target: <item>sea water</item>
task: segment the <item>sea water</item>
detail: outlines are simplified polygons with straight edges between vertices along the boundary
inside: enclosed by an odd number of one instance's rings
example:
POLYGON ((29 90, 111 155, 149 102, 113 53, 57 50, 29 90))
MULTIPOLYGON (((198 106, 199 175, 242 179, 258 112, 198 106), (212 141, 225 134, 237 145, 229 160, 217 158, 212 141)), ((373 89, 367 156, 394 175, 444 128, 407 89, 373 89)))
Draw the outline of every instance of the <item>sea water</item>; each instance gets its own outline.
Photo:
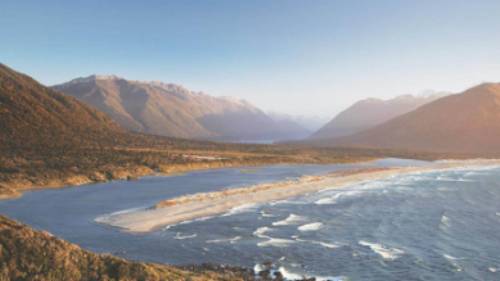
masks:
POLYGON ((367 167, 427 165, 423 162, 393 159, 386 159, 368 164, 330 165, 283 165, 243 169, 224 169, 190 173, 171 177, 147 177, 131 182, 121 181, 78 187, 30 192, 16 200, 0 201, 0 213, 19 220, 39 229, 43 229, 92 251, 112 253, 129 259, 177 264, 220 263, 262 269, 267 262, 290 280, 302 277, 316 277, 320 280, 500 280, 500 167, 468 168, 393 176, 386 179, 361 183, 261 205, 246 205, 219 216, 181 223, 147 234, 131 234, 97 223, 95 218, 112 213, 150 206, 160 200, 186 194, 295 178, 308 174, 320 174, 338 170, 367 167))

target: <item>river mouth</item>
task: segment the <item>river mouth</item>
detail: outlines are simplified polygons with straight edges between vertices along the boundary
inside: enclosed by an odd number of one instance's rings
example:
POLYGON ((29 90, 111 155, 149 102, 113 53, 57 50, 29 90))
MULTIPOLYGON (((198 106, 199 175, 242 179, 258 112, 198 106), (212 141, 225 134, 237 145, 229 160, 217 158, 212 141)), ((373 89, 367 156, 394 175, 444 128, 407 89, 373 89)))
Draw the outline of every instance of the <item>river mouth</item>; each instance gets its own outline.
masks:
POLYGON ((179 224, 146 234, 131 234, 94 222, 99 216, 133 208, 146 207, 166 198, 197 192, 203 192, 299 177, 303 175, 318 174, 369 166, 382 167, 425 165, 425 162, 393 159, 387 159, 370 163, 333 165, 284 165, 243 169, 224 169, 191 173, 167 177, 147 177, 131 182, 119 181, 82 187, 28 192, 21 198, 0 202, 1 213, 80 245, 92 251, 112 253, 129 259, 176 264, 221 263, 249 267, 259 266, 268 261, 290 274, 313 276, 347 277, 351 280, 399 280, 403 279, 428 280, 470 280, 471 276, 483 280, 495 280, 496 268, 500 268, 500 215, 500 170, 496 168, 467 169, 402 176, 355 185, 338 190, 325 191, 267 204, 245 206, 219 216, 179 224))

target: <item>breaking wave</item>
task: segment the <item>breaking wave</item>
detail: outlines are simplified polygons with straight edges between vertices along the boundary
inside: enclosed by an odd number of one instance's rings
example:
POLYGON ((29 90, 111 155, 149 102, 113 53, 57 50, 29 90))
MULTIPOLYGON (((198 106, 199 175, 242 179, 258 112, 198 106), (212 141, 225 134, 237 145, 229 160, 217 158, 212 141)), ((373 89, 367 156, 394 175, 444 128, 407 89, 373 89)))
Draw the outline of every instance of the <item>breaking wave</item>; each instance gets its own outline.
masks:
POLYGON ((368 242, 363 240, 362 240, 358 242, 360 245, 369 247, 371 250, 379 255, 385 260, 390 260, 390 261, 394 260, 398 258, 405 253, 404 251, 396 248, 390 248, 385 246, 381 244, 368 242))
POLYGON ((272 223, 273 226, 281 226, 297 224, 307 219, 307 218, 298 215, 292 214, 290 214, 286 219, 272 223))
POLYGON ((319 222, 313 222, 315 223, 311 223, 303 225, 299 227, 298 226, 298 230, 304 232, 311 231, 315 231, 321 229, 323 227, 323 223, 319 222))

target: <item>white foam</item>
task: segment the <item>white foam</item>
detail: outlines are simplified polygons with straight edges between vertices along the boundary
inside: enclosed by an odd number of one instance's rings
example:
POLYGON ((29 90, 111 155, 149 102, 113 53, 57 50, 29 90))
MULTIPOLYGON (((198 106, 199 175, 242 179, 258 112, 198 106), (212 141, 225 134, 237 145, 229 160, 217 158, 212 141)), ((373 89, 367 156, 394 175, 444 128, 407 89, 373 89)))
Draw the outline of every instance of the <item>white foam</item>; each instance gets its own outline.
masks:
POLYGON ((237 236, 232 238, 216 239, 212 240, 207 240, 206 243, 217 243, 215 244, 222 243, 228 243, 233 244, 237 242, 237 241, 241 239, 241 236, 237 236))
POLYGON ((326 248, 335 249, 339 248, 340 247, 342 246, 337 244, 332 243, 320 242, 318 242, 318 244, 326 248))
POLYGON ((497 268, 493 267, 489 267, 488 270, 493 273, 495 273, 499 270, 497 268))
POLYGON ((286 219, 272 223, 273 226, 280 226, 291 225, 299 223, 302 221, 306 220, 307 218, 293 214, 290 214, 286 219))
POLYGON ((447 216, 443 215, 442 214, 441 221, 440 219, 441 224, 439 224, 445 227, 449 227, 450 223, 450 219, 447 216))
POLYGON ((262 217, 276 217, 275 215, 268 213, 262 210, 260 213, 262 217))
POLYGON ((191 239, 197 237, 197 236, 196 232, 195 234, 187 235, 183 235, 179 232, 177 232, 175 237, 173 238, 177 240, 191 239))
POLYGON ((301 242, 309 243, 313 244, 317 244, 322 246, 326 248, 332 249, 336 249, 341 247, 343 245, 337 244, 324 242, 320 241, 310 240, 306 240, 300 239, 296 236, 292 236, 296 241, 301 242))
POLYGON ((190 224, 190 223, 204 221, 214 218, 214 216, 205 216, 207 217, 203 217, 191 220, 187 220, 174 224, 168 225, 163 228, 163 230, 167 230, 179 225, 183 225, 190 224))
POLYGON ((258 263, 256 264, 255 265, 253 269, 255 274, 257 274, 266 269, 264 266, 258 263))
POLYGON ((250 211, 255 209, 255 208, 259 205, 251 203, 253 204, 246 204, 235 207, 226 213, 222 215, 224 217, 242 213, 250 211))
POLYGON ((109 221, 112 217, 120 215, 134 212, 147 209, 145 208, 147 207, 135 207, 137 208, 132 208, 118 211, 111 213, 102 215, 95 218, 94 221, 98 223, 103 223, 105 224, 109 222, 109 221))
POLYGON ((283 266, 278 269, 278 270, 282 275, 285 280, 301 280, 306 278, 307 277, 296 273, 293 273, 289 271, 284 267, 283 266))
POLYGON ((333 276, 329 277, 325 276, 313 276, 306 274, 301 274, 292 272, 287 269, 283 266, 280 266, 278 270, 281 274, 285 280, 289 281, 298 280, 309 279, 314 278, 314 280, 319 281, 342 281, 347 280, 347 278, 340 276, 333 276))
POLYGON ((321 229, 323 227, 323 223, 319 222, 313 222, 315 223, 311 223, 303 225, 299 227, 298 226, 298 230, 303 232, 310 231, 315 231, 321 229))
POLYGON ((253 232, 253 235, 260 238, 268 238, 268 236, 264 235, 265 233, 270 231, 271 229, 271 228, 264 226, 265 227, 260 227, 253 232))
POLYGON ((400 257, 400 256, 404 254, 404 251, 396 248, 390 248, 385 246, 381 244, 368 242, 363 240, 362 240, 358 242, 360 245, 369 247, 372 251, 378 254, 385 260, 394 260, 400 257))
POLYGON ((455 267, 456 271, 462 271, 462 267, 455 261, 463 259, 461 258, 457 258, 447 254, 443 254, 443 258, 444 257, 455 267))
POLYGON ((458 260, 461 258, 457 258, 447 254, 443 254, 444 257, 449 260, 458 260))
POLYGON ((268 240, 261 242, 257 243, 257 246, 260 247, 267 247, 271 246, 276 247, 286 247, 290 244, 292 244, 296 242, 294 240, 284 239, 279 238, 265 237, 269 239, 268 240))

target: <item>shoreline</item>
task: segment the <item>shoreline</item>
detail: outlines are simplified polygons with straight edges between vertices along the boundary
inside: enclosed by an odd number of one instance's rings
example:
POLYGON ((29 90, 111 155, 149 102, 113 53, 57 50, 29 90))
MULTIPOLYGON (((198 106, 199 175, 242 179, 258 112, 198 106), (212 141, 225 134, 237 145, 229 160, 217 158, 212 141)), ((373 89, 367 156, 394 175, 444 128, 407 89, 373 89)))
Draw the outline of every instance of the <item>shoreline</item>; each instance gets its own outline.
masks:
POLYGON ((336 172, 321 176, 304 176, 296 180, 291 180, 272 183, 255 185, 212 192, 192 194, 173 198, 159 202, 149 208, 125 212, 118 212, 96 218, 96 222, 119 228, 127 232, 138 233, 150 232, 166 226, 180 223, 186 221, 219 215, 227 212, 234 208, 251 204, 261 204, 281 200, 327 189, 339 188, 369 180, 378 180, 397 175, 402 175, 420 172, 428 172, 469 167, 500 166, 500 159, 473 159, 469 160, 443 160, 430 163, 428 166, 418 167, 370 168, 336 172))
POLYGON ((103 183, 115 180, 127 180, 132 181, 147 176, 167 176, 180 174, 189 172, 228 168, 259 167, 269 165, 294 165, 309 164, 313 165, 330 164, 358 163, 374 161, 382 158, 366 158, 362 159, 354 159, 351 161, 311 162, 278 161, 217 161, 209 161, 191 162, 179 164, 162 165, 159 169, 155 169, 145 166, 115 167, 110 170, 99 169, 90 174, 74 174, 64 177, 45 178, 35 182, 29 179, 20 179, 4 182, 0 182, 0 200, 7 200, 22 197, 24 192, 51 189, 57 189, 69 187, 78 187, 83 185, 103 183))

